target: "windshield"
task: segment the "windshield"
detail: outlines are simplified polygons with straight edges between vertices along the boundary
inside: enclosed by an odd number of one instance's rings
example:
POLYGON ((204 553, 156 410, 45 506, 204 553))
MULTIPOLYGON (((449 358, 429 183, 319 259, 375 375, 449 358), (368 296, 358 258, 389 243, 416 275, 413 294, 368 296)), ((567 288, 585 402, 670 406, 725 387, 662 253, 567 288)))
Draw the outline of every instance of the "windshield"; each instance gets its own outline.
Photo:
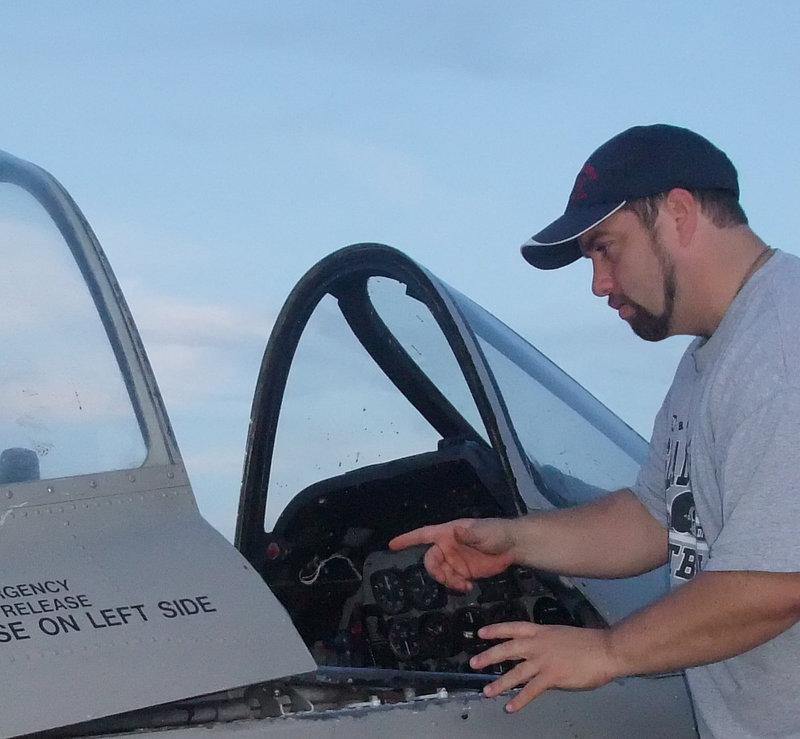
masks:
POLYGON ((383 277, 370 277, 366 283, 370 301, 381 320, 421 371, 427 376, 461 416, 484 441, 489 441, 482 420, 461 368, 441 328, 426 305, 408 294, 406 285, 395 280, 383 277))
POLYGON ((0 366, 0 398, 4 410, 0 421, 0 484, 138 467, 145 461, 146 446, 114 354, 87 285, 58 228, 39 202, 28 192, 13 184, 0 183, 0 242, 3 261, 0 271, 0 309, 4 318, 0 330, 4 358, 0 366))
POLYGON ((646 442, 543 355, 493 316, 464 296, 452 291, 466 319, 474 331, 506 404, 509 416, 520 443, 538 473, 541 491, 554 506, 563 507, 584 503, 633 483, 646 453, 646 442))
POLYGON ((347 324, 334 297, 326 295, 316 307, 304 330, 294 356, 283 398, 277 430, 268 490, 265 530, 270 531, 282 511, 295 495, 312 483, 346 473, 354 469, 436 449, 441 437, 386 377, 356 338, 347 324))
MULTIPOLYGON (((486 443, 489 437, 461 367, 439 323, 425 303, 412 296, 403 282, 380 275, 366 278, 366 303, 350 303, 343 316, 344 304, 328 293, 316 306, 301 335, 288 376, 276 432, 268 488, 265 530, 270 531, 290 500, 309 485, 363 467, 434 450, 448 436, 486 443)), ((474 333, 496 381, 524 455, 534 470, 535 486, 553 506, 563 507, 584 503, 632 483, 647 448, 642 439, 563 372, 503 324, 461 294, 450 290, 474 333)), ((340 295, 360 293, 356 288, 332 290, 340 295)), ((542 499, 526 499, 528 507, 542 507, 542 499)))

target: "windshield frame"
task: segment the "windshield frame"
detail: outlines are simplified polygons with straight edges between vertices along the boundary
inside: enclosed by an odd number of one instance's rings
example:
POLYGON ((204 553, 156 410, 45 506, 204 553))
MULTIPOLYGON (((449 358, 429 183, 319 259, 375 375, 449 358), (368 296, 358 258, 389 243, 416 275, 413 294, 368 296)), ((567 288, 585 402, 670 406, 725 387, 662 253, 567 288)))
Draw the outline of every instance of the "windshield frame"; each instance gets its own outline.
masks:
MULTIPOLYGON (((139 468, 180 464, 180 454, 143 345, 119 286, 99 243, 88 223, 69 194, 49 173, 37 166, 0 150, 0 181, 20 188, 35 199, 55 224, 83 279, 104 330, 129 398, 145 447, 145 458, 139 468)), ((98 469, 74 476, 80 478, 89 474, 126 472, 122 470, 98 469)), ((39 480, 15 485, 36 485, 39 480)))
POLYGON ((341 308, 351 328, 383 372, 438 432, 456 431, 461 436, 487 444, 413 361, 378 316, 362 317, 375 312, 366 295, 348 294, 354 283, 366 286, 367 278, 377 276, 390 278, 406 285, 408 294, 425 304, 442 331, 462 371, 487 433, 490 447, 496 453, 508 482, 509 496, 500 503, 505 515, 514 516, 526 512, 527 508, 517 486, 520 477, 512 472, 503 433, 498 426, 496 413, 497 399, 488 397, 484 363, 475 350, 474 338, 461 320, 445 287, 433 275, 397 250, 381 244, 356 244, 341 249, 320 261, 299 281, 287 299, 276 321, 264 354, 254 397, 248 438, 235 540, 235 544, 250 561, 257 564, 264 556, 266 498, 281 405, 295 351, 305 327, 318 303, 328 294, 344 299, 341 308), (407 375, 400 372, 400 365, 409 370, 407 375))

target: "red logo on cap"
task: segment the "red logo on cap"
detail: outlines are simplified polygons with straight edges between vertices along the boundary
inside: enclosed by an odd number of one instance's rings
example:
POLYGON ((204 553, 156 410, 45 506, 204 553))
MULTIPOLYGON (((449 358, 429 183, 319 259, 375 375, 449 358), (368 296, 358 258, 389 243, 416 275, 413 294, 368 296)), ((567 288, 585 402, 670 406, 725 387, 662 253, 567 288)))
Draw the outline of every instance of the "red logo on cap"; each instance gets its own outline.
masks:
POLYGON ((577 176, 573 190, 570 196, 570 201, 585 200, 588 196, 585 190, 589 182, 598 180, 598 174, 592 165, 587 162, 577 176))

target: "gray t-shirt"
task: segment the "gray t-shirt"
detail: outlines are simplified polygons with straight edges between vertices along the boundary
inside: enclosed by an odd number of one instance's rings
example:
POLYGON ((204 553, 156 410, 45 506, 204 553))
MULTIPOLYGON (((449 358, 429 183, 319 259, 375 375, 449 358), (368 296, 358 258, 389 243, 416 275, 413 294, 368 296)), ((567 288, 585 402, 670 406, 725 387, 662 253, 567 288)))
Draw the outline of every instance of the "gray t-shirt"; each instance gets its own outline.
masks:
MULTIPOLYGON (((633 489, 649 510, 669 530, 671 579, 674 587, 692 578, 697 572, 741 570, 784 572, 800 571, 800 259, 778 251, 744 286, 709 340, 696 339, 685 352, 656 421, 648 458, 633 489)), ((800 623, 768 642, 733 658, 686 670, 702 737, 800 737, 800 623)))

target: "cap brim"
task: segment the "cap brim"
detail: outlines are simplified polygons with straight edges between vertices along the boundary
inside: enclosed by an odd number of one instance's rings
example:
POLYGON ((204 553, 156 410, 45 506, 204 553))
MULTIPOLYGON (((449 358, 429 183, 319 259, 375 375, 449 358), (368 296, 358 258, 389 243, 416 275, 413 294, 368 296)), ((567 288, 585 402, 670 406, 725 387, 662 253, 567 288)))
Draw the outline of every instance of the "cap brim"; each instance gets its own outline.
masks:
POLYGON ((619 210, 626 201, 616 204, 606 204, 572 209, 523 244, 521 250, 523 257, 535 267, 546 270, 559 268, 568 265, 581 257, 581 251, 577 239, 619 210))

